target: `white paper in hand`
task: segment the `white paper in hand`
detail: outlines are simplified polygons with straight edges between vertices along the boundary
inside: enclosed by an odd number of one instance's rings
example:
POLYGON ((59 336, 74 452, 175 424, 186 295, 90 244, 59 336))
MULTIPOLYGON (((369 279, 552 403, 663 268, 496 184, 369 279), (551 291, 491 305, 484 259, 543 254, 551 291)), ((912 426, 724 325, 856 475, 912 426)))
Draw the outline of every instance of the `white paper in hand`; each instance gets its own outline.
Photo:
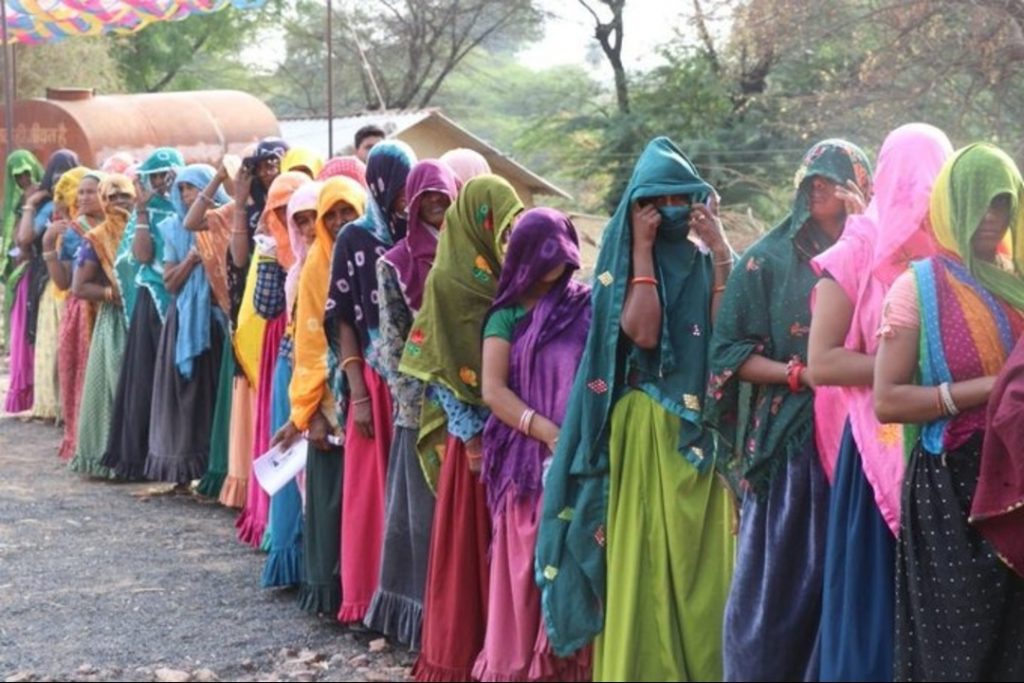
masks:
POLYGON ((272 496, 306 467, 308 441, 304 438, 296 441, 289 449, 282 451, 279 445, 272 448, 253 462, 254 473, 261 487, 268 495, 272 496))

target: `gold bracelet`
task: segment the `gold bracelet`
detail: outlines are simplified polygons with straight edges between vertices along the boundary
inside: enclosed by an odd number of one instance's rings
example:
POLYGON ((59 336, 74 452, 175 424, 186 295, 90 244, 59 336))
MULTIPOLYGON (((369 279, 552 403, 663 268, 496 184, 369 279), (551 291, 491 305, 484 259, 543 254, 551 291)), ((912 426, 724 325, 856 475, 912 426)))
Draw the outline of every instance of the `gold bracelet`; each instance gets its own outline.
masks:
POLYGON ((361 356, 350 356, 342 360, 341 367, 342 371, 345 371, 348 365, 355 362, 361 363, 365 362, 361 356))
POLYGON ((43 251, 42 256, 43 261, 53 261, 57 260, 57 254, 56 250, 50 250, 48 251, 43 251))

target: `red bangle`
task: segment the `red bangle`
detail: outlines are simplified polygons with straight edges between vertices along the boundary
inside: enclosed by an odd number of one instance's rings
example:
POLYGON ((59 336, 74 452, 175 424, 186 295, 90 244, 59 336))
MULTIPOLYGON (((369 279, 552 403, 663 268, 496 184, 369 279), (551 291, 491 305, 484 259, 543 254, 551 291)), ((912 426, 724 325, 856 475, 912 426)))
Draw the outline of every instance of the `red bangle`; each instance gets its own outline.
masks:
POLYGON ((795 358, 787 364, 787 376, 789 389, 793 393, 797 393, 801 392, 800 373, 806 367, 799 359, 795 358))
POLYGON ((657 286, 658 282, 656 278, 652 277, 642 276, 631 278, 630 285, 641 284, 647 284, 657 286))

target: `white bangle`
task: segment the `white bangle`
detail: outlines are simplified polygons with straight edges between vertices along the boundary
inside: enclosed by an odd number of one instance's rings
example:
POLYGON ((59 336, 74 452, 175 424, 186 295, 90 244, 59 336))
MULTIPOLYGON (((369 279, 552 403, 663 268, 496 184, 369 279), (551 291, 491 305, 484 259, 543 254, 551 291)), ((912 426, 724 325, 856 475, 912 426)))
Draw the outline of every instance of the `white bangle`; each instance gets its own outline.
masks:
POLYGON ((960 414, 960 410, 956 405, 951 393, 950 382, 942 382, 939 387, 940 394, 943 404, 948 415, 954 417, 960 414))

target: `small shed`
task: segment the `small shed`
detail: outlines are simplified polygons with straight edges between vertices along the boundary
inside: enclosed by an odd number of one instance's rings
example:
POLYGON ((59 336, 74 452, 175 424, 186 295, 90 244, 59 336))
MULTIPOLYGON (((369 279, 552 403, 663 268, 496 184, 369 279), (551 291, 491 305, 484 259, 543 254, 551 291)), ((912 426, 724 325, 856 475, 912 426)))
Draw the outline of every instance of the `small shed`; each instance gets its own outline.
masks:
POLYGON ((523 166, 510 157, 445 116, 437 109, 373 112, 333 119, 334 150, 328 149, 328 118, 297 118, 280 120, 281 134, 290 144, 308 147, 326 158, 336 153, 347 154, 352 153, 355 132, 366 125, 376 125, 390 137, 404 141, 412 147, 420 158, 439 158, 444 152, 460 147, 472 149, 483 155, 490 165, 493 172, 509 181, 527 206, 536 206, 535 196, 556 196, 571 200, 569 194, 523 166))
MULTIPOLYGON (((279 128, 275 115, 262 101, 244 92, 224 90, 146 94, 100 95, 89 89, 60 88, 47 90, 47 97, 16 101, 14 108, 14 140, 16 147, 31 150, 44 165, 51 153, 59 148, 68 148, 76 152, 84 165, 96 167, 116 152, 126 151, 141 160, 157 147, 170 146, 177 148, 189 163, 217 163, 226 152, 239 153, 248 145, 263 137, 279 135, 279 128)), ((7 155, 4 129, 0 142, 4 160, 7 155)), ((7 126, 0 111, 0 125, 7 126)))

